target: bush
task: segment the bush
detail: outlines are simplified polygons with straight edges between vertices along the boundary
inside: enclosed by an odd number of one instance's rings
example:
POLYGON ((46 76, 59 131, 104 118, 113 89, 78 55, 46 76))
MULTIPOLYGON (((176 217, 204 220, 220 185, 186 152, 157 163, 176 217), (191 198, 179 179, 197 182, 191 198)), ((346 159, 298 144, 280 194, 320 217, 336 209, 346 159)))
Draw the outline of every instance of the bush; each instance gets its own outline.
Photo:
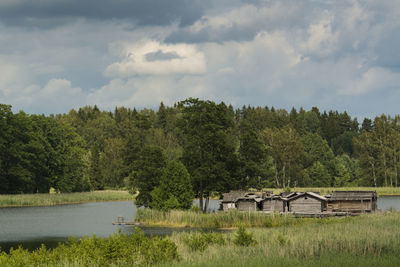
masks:
POLYGON ((130 266, 143 265, 147 266, 163 262, 179 259, 176 244, 168 239, 162 239, 157 237, 153 238, 146 237, 137 227, 135 233, 129 236, 121 233, 115 234, 107 238, 99 238, 95 236, 82 238, 78 242, 75 238, 71 238, 69 242, 65 244, 61 244, 53 250, 42 247, 32 252, 19 248, 15 250, 11 249, 9 254, 2 252, 0 254, 0 266, 130 266))
POLYGON ((234 241, 235 244, 241 246, 248 246, 257 244, 257 243, 253 236, 253 233, 248 233, 244 227, 242 226, 240 226, 237 231, 234 241))
POLYGON ((222 234, 220 233, 204 232, 200 232, 202 233, 192 233, 188 235, 183 238, 183 241, 188 247, 191 251, 204 251, 208 246, 212 244, 223 245, 226 243, 224 238, 222 234))

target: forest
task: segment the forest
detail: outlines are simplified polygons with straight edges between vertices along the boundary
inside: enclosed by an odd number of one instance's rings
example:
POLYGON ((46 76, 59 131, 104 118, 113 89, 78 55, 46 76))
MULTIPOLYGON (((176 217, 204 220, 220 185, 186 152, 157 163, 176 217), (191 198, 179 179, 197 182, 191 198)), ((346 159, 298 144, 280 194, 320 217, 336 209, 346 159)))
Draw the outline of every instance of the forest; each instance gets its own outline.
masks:
MULTIPOLYGON (((22 111, 14 113, 10 105, 0 104, 0 194, 47 193, 51 187, 60 192, 76 192, 114 188, 128 188, 131 192, 140 191, 136 203, 149 206, 155 198, 169 198, 167 191, 175 191, 177 196, 188 199, 192 196, 208 199, 213 192, 221 193, 237 189, 250 189, 297 187, 390 186, 397 187, 400 163, 400 116, 379 115, 373 119, 366 118, 360 123, 345 112, 331 111, 320 111, 316 106, 309 110, 293 108, 289 111, 272 107, 258 107, 246 106, 236 109, 224 103, 190 98, 170 106, 160 104, 158 110, 116 107, 114 111, 102 111, 96 106, 86 106, 65 114, 45 115, 26 114, 22 111)), ((184 198, 167 200, 171 206, 184 203, 184 198)))

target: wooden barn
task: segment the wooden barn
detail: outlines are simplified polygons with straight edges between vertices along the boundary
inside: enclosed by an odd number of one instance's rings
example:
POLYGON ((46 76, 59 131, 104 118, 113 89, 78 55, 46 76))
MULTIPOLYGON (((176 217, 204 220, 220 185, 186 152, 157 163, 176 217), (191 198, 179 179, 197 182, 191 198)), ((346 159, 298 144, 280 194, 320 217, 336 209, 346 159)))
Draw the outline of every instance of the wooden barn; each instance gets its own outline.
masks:
POLYGON ((287 199, 288 210, 289 212, 302 213, 318 213, 326 211, 327 199, 324 197, 318 194, 311 192, 305 192, 293 196, 287 199))
POLYGON ((242 191, 232 191, 228 193, 224 193, 223 196, 222 205, 223 211, 227 211, 230 209, 236 209, 236 200, 241 197, 244 197, 246 194, 246 192, 242 191))
POLYGON ((376 191, 334 191, 329 199, 327 209, 331 212, 349 212, 356 213, 373 212, 377 210, 377 195, 376 191))
POLYGON ((262 200, 261 201, 261 205, 262 211, 267 212, 285 212, 286 210, 286 203, 287 199, 282 197, 278 195, 274 195, 266 197, 262 200))
POLYGON ((236 202, 236 206, 239 211, 255 211, 260 210, 260 204, 262 200, 263 199, 259 196, 254 194, 247 194, 243 197, 238 198, 236 202))

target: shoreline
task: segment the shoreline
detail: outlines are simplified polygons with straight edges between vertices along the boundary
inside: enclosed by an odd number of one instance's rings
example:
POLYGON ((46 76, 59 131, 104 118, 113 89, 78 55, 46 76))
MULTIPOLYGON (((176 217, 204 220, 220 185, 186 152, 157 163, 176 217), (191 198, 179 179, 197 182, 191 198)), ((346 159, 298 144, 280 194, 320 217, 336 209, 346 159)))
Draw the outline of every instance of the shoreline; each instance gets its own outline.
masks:
POLYGON ((43 207, 61 205, 76 204, 80 204, 98 202, 125 201, 134 201, 136 195, 130 195, 128 191, 116 190, 107 190, 105 191, 93 191, 89 192, 69 193, 51 194, 53 193, 43 194, 30 194, 8 195, 0 195, 0 208, 25 207, 43 207))
POLYGON ((15 208, 34 207, 49 207, 61 205, 66 205, 83 204, 87 203, 104 202, 117 202, 130 201, 134 201, 134 197, 133 199, 125 199, 99 200, 91 200, 79 202, 64 202, 51 204, 45 205, 34 205, 36 204, 30 205, 11 205, 5 206, 1 205, 0 208, 15 208))

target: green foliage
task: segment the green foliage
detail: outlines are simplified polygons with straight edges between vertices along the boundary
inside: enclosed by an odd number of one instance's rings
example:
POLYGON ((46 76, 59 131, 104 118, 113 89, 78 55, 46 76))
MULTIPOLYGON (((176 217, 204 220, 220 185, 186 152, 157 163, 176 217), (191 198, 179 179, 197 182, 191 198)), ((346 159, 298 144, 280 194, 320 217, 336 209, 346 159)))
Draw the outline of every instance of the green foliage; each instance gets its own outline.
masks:
MULTIPOLYGON (((234 145, 229 134, 233 126, 233 110, 227 107, 224 103, 216 104, 211 101, 203 101, 191 98, 179 103, 179 108, 183 111, 179 124, 182 134, 182 141, 183 151, 182 160, 191 175, 193 188, 197 196, 201 198, 200 202, 202 205, 202 197, 208 198, 213 190, 220 192, 228 190, 235 184, 235 172, 237 165, 237 158, 234 145)), ((206 207, 200 207, 206 212, 206 207)))
POLYGON ((308 183, 312 185, 312 186, 319 187, 323 186, 327 184, 331 184, 331 177, 327 169, 323 164, 318 161, 317 161, 309 168, 308 168, 306 172, 308 183))
POLYGON ((183 236, 183 241, 191 251, 202 251, 206 250, 208 246, 213 244, 220 245, 225 245, 226 242, 224 237, 221 233, 205 232, 200 232, 198 233, 191 233, 183 236))
POLYGON ((136 228, 133 235, 115 234, 107 238, 99 238, 95 236, 82 238, 78 241, 72 237, 68 243, 60 245, 54 249, 47 249, 43 246, 35 251, 30 252, 21 248, 15 249, 11 249, 9 254, 3 253, 0 254, 0 265, 3 266, 98 266, 149 266, 157 263, 170 261, 179 259, 179 257, 175 243, 166 238, 162 239, 157 237, 153 238, 149 238, 144 236, 143 232, 136 228))
POLYGON ((149 206, 152 200, 151 192, 153 191, 155 187, 159 185, 161 180, 165 165, 166 164, 162 149, 158 147, 152 146, 146 146, 141 152, 138 160, 134 162, 134 172, 131 178, 131 185, 140 192, 136 199, 136 204, 138 205, 149 206))
MULTIPOLYGON (((292 109, 289 114, 285 109, 245 106, 236 110, 224 103, 189 98, 169 108, 162 103, 157 111, 146 109, 139 110, 120 107, 111 112, 99 110, 97 106, 87 106, 57 116, 29 115, 23 112, 13 113, 9 105, 0 104, 0 194, 35 193, 46 193, 52 186, 59 192, 73 192, 123 187, 127 185, 132 193, 139 191, 138 204, 149 206, 152 199, 151 193, 160 183, 163 169, 168 162, 179 160, 184 164, 191 176, 190 182, 195 196, 207 200, 215 192, 221 194, 230 190, 270 187, 278 188, 300 186, 399 186, 400 163, 400 116, 393 117, 382 115, 372 120, 365 117, 360 131, 356 117, 352 118, 345 112, 332 111, 321 112, 315 107, 308 111, 292 109), (150 152, 151 148, 157 147, 158 152, 150 152), (324 167, 329 174, 327 179, 324 167)), ((166 199, 162 191, 154 191, 167 204, 169 208, 176 207, 181 201, 177 196, 166 199)), ((205 211, 204 201, 200 202, 205 211)))
POLYGON ((245 228, 242 226, 240 226, 237 231, 236 234, 234 241, 235 244, 241 246, 248 246, 257 244, 257 242, 254 238, 252 233, 247 232, 245 228))
POLYGON ((193 202, 194 196, 190 179, 190 175, 184 165, 181 162, 171 161, 165 169, 162 176, 159 186, 155 187, 151 193, 152 200, 149 207, 162 210, 181 209, 189 209, 193 202))

